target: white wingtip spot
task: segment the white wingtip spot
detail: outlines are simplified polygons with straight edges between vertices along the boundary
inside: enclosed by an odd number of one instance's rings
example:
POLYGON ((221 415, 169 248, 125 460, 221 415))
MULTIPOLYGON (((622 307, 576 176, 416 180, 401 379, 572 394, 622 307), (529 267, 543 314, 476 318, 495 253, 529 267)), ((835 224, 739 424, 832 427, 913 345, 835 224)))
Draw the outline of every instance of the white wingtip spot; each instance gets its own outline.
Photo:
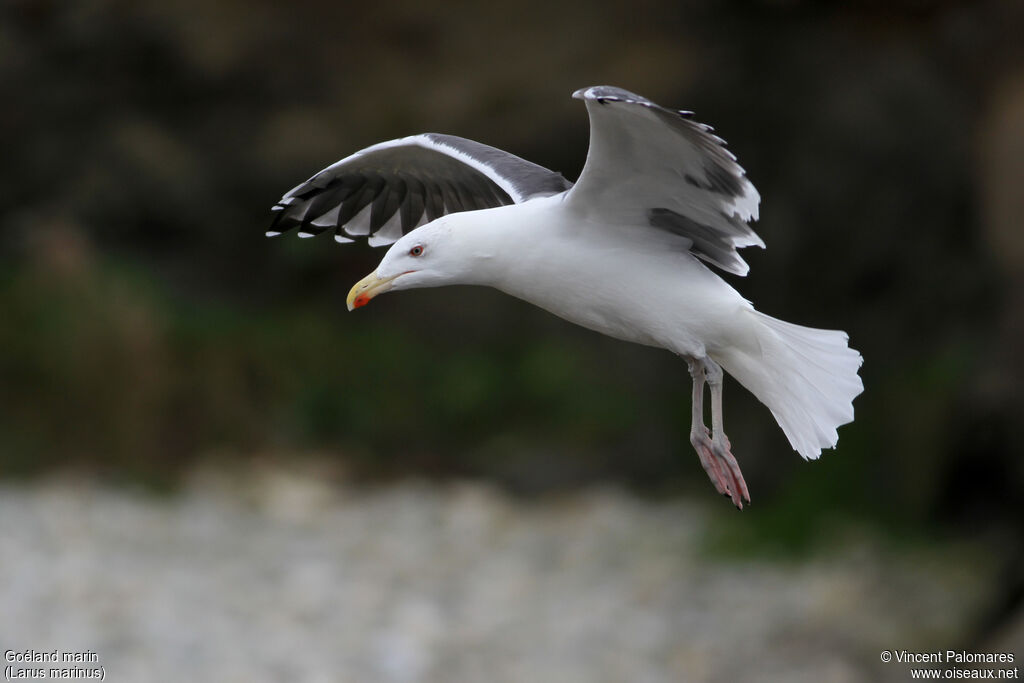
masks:
POLYGON ((337 222, 342 204, 337 204, 339 205, 312 221, 312 225, 325 228, 333 228, 337 226, 337 222))
POLYGON ((334 235, 334 240, 338 243, 344 244, 345 243, 351 243, 355 241, 351 239, 338 234, 334 235))
POLYGON ((305 232, 301 232, 301 231, 297 233, 299 238, 306 239, 316 236, 315 235, 314 233, 305 232))
POLYGON ((278 236, 282 233, 278 231, 266 231, 265 236, 268 237, 274 237, 278 236))

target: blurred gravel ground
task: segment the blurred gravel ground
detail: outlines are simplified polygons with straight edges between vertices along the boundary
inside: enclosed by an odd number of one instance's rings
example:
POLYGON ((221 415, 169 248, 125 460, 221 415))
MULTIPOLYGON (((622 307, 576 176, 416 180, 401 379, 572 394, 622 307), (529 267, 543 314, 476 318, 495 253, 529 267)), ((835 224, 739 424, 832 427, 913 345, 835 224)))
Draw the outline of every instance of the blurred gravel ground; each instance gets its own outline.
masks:
POLYGON ((0 649, 95 649, 111 681, 579 681, 850 681, 909 680, 905 666, 877 662, 881 649, 963 647, 964 630, 985 600, 991 566, 966 560, 963 549, 891 551, 865 539, 840 543, 810 559, 779 562, 709 557, 703 550, 711 517, 735 512, 680 502, 650 502, 607 488, 541 501, 519 501, 480 484, 399 483, 374 489, 340 487, 314 474, 268 469, 239 482, 222 475, 202 474, 179 496, 161 499, 67 481, 0 488, 0 649))

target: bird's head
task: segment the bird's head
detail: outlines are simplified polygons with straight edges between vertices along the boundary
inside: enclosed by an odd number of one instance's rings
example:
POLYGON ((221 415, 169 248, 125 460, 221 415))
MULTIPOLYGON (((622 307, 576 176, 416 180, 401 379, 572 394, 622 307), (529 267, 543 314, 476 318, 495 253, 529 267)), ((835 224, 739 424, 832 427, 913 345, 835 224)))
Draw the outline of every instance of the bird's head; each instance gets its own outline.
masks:
POLYGON ((376 296, 388 291, 439 286, 464 282, 463 276, 467 265, 458 240, 453 237, 453 233, 447 221, 442 218, 413 230, 394 243, 385 255, 376 270, 355 284, 347 296, 347 306, 350 311, 365 305, 376 296))

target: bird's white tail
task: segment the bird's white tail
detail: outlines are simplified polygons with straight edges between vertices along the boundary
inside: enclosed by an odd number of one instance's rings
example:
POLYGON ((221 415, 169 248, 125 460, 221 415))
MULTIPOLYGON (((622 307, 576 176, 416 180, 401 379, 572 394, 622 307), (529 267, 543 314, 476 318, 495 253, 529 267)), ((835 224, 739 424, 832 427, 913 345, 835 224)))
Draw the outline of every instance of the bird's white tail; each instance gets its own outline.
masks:
POLYGON ((838 439, 837 428, 854 420, 853 399, 863 391, 863 384, 857 373, 863 361, 859 352, 848 347, 848 335, 843 331, 815 329, 791 324, 751 310, 759 350, 732 348, 713 354, 714 359, 730 374, 769 408, 794 449, 806 459, 816 459, 823 448, 836 446, 838 439))

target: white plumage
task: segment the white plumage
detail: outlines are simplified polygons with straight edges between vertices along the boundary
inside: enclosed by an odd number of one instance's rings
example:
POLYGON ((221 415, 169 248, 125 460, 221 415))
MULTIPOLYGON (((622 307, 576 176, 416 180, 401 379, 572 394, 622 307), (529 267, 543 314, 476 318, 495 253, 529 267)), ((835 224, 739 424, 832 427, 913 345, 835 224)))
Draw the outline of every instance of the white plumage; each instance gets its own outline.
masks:
POLYGON ((800 327, 760 313, 705 264, 743 275, 749 268, 735 249, 764 243, 746 223, 757 218, 759 195, 720 139, 686 113, 666 109, 624 90, 603 86, 579 90, 574 96, 585 100, 591 120, 591 144, 585 166, 575 186, 555 173, 497 149, 457 137, 427 134, 377 144, 338 162, 287 193, 278 204, 270 236, 295 227, 310 235, 332 230, 341 241, 365 234, 372 244, 393 243, 377 270, 351 289, 348 308, 360 307, 384 291, 454 284, 488 285, 530 302, 572 322, 616 338, 670 350, 687 361, 694 384, 691 441, 715 487, 740 507, 750 496, 724 431, 722 404, 723 368, 769 408, 796 451, 809 460, 838 442, 837 427, 853 420, 852 401, 863 389, 858 373, 862 356, 848 346, 845 332, 800 327), (710 386, 712 426, 704 427, 704 383, 710 386))

